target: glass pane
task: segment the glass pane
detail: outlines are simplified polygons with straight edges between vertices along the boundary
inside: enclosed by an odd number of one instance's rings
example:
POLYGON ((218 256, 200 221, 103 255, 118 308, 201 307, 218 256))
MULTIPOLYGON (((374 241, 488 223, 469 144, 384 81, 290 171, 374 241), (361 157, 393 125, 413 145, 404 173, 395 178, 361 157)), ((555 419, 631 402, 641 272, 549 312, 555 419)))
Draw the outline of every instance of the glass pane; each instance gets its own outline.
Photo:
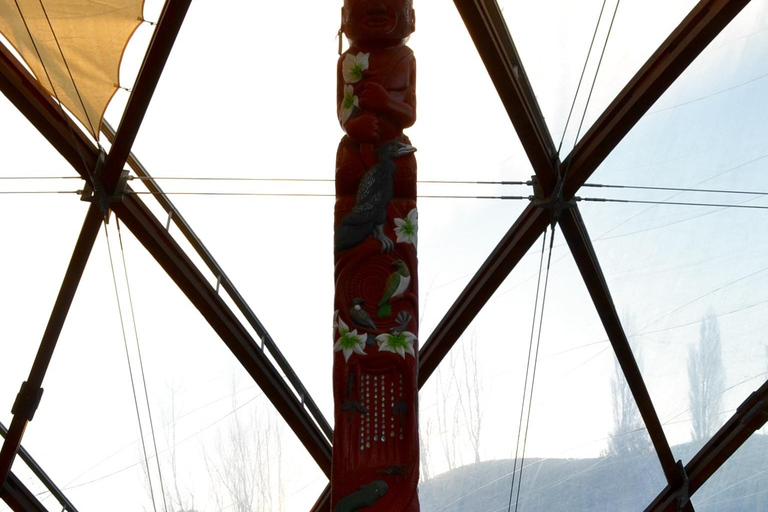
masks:
POLYGON ((590 180, 590 185, 621 185, 628 189, 584 188, 579 192, 583 197, 626 200, 630 203, 582 203, 582 210, 617 305, 633 321, 627 332, 634 335, 644 360, 644 376, 676 458, 690 456, 685 446, 692 441, 700 447, 732 414, 737 406, 766 379, 765 324, 768 277, 765 264, 766 241, 754 231, 763 220, 768 179, 763 171, 766 153, 764 116, 755 111, 768 92, 768 82, 762 79, 768 46, 765 2, 751 3, 704 52, 610 156, 590 180), (674 203, 661 205, 634 203, 651 201, 674 203), (670 187, 662 191, 631 187, 670 187), (690 189, 706 189, 720 192, 704 192, 690 189))
POLYGON ((258 510, 308 510, 326 483, 325 477, 272 406, 215 333, 132 236, 123 230, 123 242, 131 294, 129 298, 115 223, 110 224, 110 234, 128 348, 124 344, 106 241, 100 237, 81 285, 80 294, 70 314, 46 380, 46 396, 24 439, 26 447, 39 455, 38 462, 81 510, 135 510, 138 505, 150 510, 153 499, 159 510, 167 503, 169 510, 220 510, 244 502, 258 510), (98 319, 100 330, 93 332, 94 319, 98 319), (126 495, 128 499, 115 501, 115 495, 126 495), (142 423, 143 439, 139 432, 138 417, 142 423), (138 335, 142 357, 135 343, 138 335), (126 349, 132 363, 129 371, 126 349))
POLYGON ((630 412, 623 422, 613 418, 618 407, 635 407, 620 372, 617 377, 613 353, 567 248, 557 243, 554 250, 537 361, 535 365, 537 334, 529 353, 540 256, 540 241, 492 299, 422 391, 421 425, 429 477, 420 488, 424 511, 507 510, 511 498, 518 510, 587 511, 635 511, 648 504, 665 482, 657 457, 643 427, 630 412), (475 454, 474 422, 467 411, 478 402, 481 420, 479 459, 475 454), (524 393, 533 391, 533 402, 529 417, 528 403, 521 402, 524 393), (479 386, 482 393, 476 398, 471 391, 479 386))
POLYGON ((558 144, 564 137, 561 159, 570 152, 586 108, 583 126, 579 134, 583 135, 629 80, 698 2, 691 0, 670 2, 662 0, 601 1, 597 0, 570 2, 566 0, 550 0, 535 2, 500 0, 499 4, 554 139, 558 144), (567 136, 562 136, 578 88, 579 92, 568 127, 567 136), (585 69, 585 63, 594 35, 594 44, 585 69), (600 17, 600 24, 595 34, 595 27, 600 17), (583 71, 584 75, 580 89, 579 84, 583 71), (595 84, 590 96, 593 80, 595 84))

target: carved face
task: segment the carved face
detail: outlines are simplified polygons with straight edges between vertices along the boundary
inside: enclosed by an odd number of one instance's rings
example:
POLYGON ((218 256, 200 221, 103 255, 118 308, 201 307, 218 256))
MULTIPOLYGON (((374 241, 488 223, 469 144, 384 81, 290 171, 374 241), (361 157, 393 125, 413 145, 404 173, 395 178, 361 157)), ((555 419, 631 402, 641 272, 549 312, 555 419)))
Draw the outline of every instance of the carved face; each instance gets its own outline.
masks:
POLYGON ((400 41, 406 39, 414 30, 414 14, 411 0, 345 0, 342 12, 343 19, 342 24, 343 31, 350 40, 359 42, 400 41))

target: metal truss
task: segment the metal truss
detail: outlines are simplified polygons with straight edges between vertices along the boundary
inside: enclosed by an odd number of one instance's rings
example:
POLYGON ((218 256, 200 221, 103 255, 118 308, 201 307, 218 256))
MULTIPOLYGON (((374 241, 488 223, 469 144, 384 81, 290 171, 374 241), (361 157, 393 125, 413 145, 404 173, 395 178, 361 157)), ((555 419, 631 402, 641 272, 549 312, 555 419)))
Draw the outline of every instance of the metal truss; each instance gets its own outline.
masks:
MULTIPOLYGON (((645 512, 694 511, 688 499, 768 418, 768 382, 748 398, 731 419, 685 467, 675 460, 621 324, 585 224, 576 205, 569 202, 594 171, 655 102, 735 16, 748 4, 749 0, 701 0, 631 80, 579 142, 570 155, 561 162, 496 0, 454 0, 532 165, 540 191, 536 201, 527 206, 460 295, 420 351, 419 386, 424 384, 471 322, 526 253, 552 222, 557 222, 563 232, 650 434, 668 485, 648 507, 645 512)), ((165 210, 178 216, 174 220, 224 286, 288 379, 287 383, 256 342, 158 220, 135 195, 122 194, 122 200, 108 205, 184 292, 260 386, 326 474, 330 475, 331 429, 269 335, 232 284, 167 198, 160 199, 165 210)), ((126 162, 140 175, 148 175, 130 149, 189 4, 189 0, 168 0, 118 131, 105 130, 113 145, 102 165, 98 184, 92 179, 99 160, 99 152, 82 132, 76 129, 26 71, 4 48, 0 48, 0 89, 87 181, 109 199, 118 187, 122 169, 126 162)), ((38 402, 46 363, 36 361, 27 386, 17 401, 18 415, 0 454, 0 495, 14 510, 35 511, 44 509, 9 470, 30 415, 38 402)), ((99 225, 104 212, 96 203, 90 208, 81 237, 61 292, 65 304, 55 306, 50 326, 52 346, 41 343, 41 359, 50 358, 57 337, 55 317, 66 317, 66 294, 73 294, 79 280, 77 261, 90 252, 93 224, 99 225)), ((328 487, 311 510, 329 511, 328 487)))

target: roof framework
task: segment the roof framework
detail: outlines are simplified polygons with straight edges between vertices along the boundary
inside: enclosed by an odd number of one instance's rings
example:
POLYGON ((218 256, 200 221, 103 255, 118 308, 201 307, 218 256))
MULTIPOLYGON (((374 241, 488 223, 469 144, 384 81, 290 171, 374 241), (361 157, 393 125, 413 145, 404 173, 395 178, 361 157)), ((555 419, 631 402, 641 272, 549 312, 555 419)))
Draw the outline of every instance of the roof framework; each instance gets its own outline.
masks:
MULTIPOLYGON (((451 307, 420 351, 420 387, 427 381, 504 280, 545 231, 556 222, 565 237, 645 423, 668 484, 648 506, 646 512, 693 511, 689 498, 768 418, 768 381, 752 394, 717 433, 686 466, 676 461, 634 356, 580 210, 571 198, 649 109, 735 16, 748 4, 750 0, 701 0, 616 97, 567 157, 561 162, 512 38, 496 0, 454 0, 534 169, 542 193, 520 215, 451 307)), ((214 288, 138 196, 125 193, 119 201, 109 202, 119 188, 123 166, 128 165, 139 175, 148 175, 131 148, 190 3, 186 0, 167 1, 118 130, 104 130, 112 143, 109 153, 102 156, 89 138, 70 121, 8 50, 0 46, 0 90, 96 191, 30 375, 14 406, 14 416, 0 454, 0 495, 14 511, 46 510, 9 469, 16 455, 29 457, 20 445, 27 424, 32 418, 39 399, 43 378, 102 221, 110 209, 134 234, 210 324, 278 410, 324 473, 330 475, 332 430, 278 348, 235 287, 169 200, 161 195, 161 203, 226 290, 261 339, 255 340, 214 288)), ((328 510, 329 493, 327 488, 312 510, 328 510)), ((64 509, 75 510, 65 500, 64 509)))

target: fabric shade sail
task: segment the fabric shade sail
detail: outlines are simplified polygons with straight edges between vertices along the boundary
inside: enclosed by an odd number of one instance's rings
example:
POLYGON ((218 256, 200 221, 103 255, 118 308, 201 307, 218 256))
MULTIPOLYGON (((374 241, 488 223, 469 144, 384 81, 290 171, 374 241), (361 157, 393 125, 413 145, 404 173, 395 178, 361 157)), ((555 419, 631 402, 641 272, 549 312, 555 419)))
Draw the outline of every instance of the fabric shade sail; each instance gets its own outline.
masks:
POLYGON ((46 90, 60 101, 84 126, 97 139, 103 115, 109 102, 119 86, 119 69, 124 50, 133 33, 143 20, 143 0, 0 0, 0 32, 17 51, 46 90))

